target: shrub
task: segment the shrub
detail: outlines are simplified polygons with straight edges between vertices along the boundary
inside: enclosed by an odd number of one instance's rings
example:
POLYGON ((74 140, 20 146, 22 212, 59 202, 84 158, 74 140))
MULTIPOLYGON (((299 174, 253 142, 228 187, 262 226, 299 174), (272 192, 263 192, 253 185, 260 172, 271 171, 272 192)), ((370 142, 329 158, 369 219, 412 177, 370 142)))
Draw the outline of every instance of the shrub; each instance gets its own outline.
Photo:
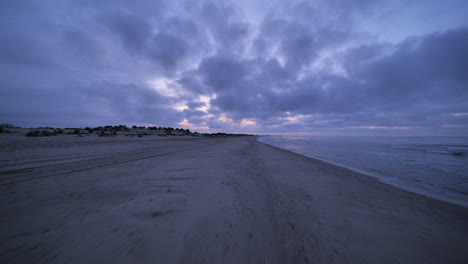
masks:
POLYGON ((51 136, 54 134, 52 133, 47 130, 42 130, 41 132, 42 136, 51 136))
POLYGON ((3 123, 5 124, 0 124, 0 133, 10 133, 10 131, 6 128, 13 128, 15 127, 11 124, 9 124, 3 123))
POLYGON ((56 136, 57 134, 57 132, 55 131, 52 132, 48 130, 34 130, 27 133, 26 134, 27 137, 39 137, 52 136, 56 136))
POLYGON ((1 125, 0 123, 0 128, 15 128, 15 126, 13 124, 3 123, 1 125))
POLYGON ((32 131, 31 131, 27 133, 26 134, 27 137, 36 137, 41 136, 41 132, 38 130, 34 130, 32 131))

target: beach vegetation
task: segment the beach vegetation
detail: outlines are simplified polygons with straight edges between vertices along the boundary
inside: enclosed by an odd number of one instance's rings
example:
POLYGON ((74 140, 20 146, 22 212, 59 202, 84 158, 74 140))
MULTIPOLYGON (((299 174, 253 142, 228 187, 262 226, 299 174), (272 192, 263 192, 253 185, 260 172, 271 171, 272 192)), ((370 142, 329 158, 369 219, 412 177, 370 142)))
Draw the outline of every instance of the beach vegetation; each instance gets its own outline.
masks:
POLYGON ((6 129, 9 128, 19 128, 17 127, 16 127, 12 124, 6 123, 2 123, 1 125, 0 123, 0 128, 6 129))
MULTIPOLYGON (((62 134, 75 135, 79 136, 83 134, 87 134, 89 135, 94 134, 102 137, 105 136, 116 136, 120 135, 141 137, 146 135, 165 136, 199 136, 203 135, 208 136, 239 136, 242 134, 215 133, 211 134, 205 133, 201 134, 196 132, 193 132, 188 129, 182 128, 166 127, 148 126, 150 127, 140 126, 132 126, 133 133, 125 133, 128 132, 132 132, 131 128, 124 125, 106 125, 106 126, 75 128, 63 128, 43 127, 33 128, 25 135, 29 137, 33 137, 54 136, 58 134, 62 134)), ((0 133, 6 133, 5 126, 1 124, 0 129, 0 133)), ((13 127, 12 125, 8 125, 8 127, 13 127)))
POLYGON ((52 136, 56 136, 57 134, 55 130, 54 131, 44 130, 32 130, 34 131, 29 131, 29 132, 25 134, 25 136, 30 137, 43 137, 52 136))
POLYGON ((42 136, 55 136, 57 135, 55 131, 56 130, 51 131, 47 130, 42 130, 41 132, 42 136))
POLYGON ((0 124, 0 133, 10 133, 10 129, 9 131, 8 128, 15 128, 15 126, 11 124, 3 123, 4 124, 0 124))
POLYGON ((27 137, 36 137, 40 136, 41 132, 38 130, 34 130, 32 131, 31 131, 27 133, 26 134, 27 137))

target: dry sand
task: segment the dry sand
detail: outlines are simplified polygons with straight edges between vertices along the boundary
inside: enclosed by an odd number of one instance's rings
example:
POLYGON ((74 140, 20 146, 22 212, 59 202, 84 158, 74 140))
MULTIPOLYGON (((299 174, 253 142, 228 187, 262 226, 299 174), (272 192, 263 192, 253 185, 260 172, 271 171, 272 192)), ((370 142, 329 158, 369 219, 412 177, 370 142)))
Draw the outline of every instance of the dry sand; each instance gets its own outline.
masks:
POLYGON ((11 135, 0 135, 0 263, 468 263, 468 209, 405 191, 382 183, 370 177, 258 142, 252 137, 220 138, 175 137, 113 138, 62 136, 46 138, 25 138, 11 135))

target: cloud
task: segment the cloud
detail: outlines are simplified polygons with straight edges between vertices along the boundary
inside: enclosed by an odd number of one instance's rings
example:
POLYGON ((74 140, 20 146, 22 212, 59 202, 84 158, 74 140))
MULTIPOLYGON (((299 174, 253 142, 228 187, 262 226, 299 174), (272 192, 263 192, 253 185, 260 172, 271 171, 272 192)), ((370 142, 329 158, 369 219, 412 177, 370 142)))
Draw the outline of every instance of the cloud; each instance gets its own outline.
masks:
MULTIPOLYGON (((335 122, 321 122, 334 126, 402 127, 407 126, 428 127, 448 121, 450 113, 467 111, 467 107, 465 103, 468 98, 467 65, 468 29, 457 29, 425 36, 410 38, 398 45, 385 45, 379 44, 358 47, 347 50, 344 57, 345 76, 338 74, 320 71, 297 81, 290 75, 286 75, 290 82, 285 82, 279 73, 281 68, 277 63, 271 62, 254 65, 264 70, 238 76, 232 80, 217 83, 221 87, 239 85, 233 90, 218 90, 218 96, 212 103, 235 119, 250 118, 258 118, 260 125, 264 119, 269 121, 268 125, 272 126, 271 120, 275 118, 281 123, 281 118, 285 112, 296 114, 314 114, 325 120, 335 122), (274 89, 286 83, 288 88, 274 89), (268 79, 268 87, 261 86, 268 79)), ((315 124, 309 120, 308 125, 317 125, 318 119, 315 124)))
POLYGON ((196 7, 198 17, 203 23, 203 25, 207 28, 216 48, 222 50, 227 53, 232 53, 241 52, 244 47, 243 42, 249 32, 249 25, 241 18, 237 12, 236 6, 232 3, 227 2, 201 1, 197 8, 196 7))
POLYGON ((147 46, 152 34, 152 28, 149 21, 143 17, 128 11, 111 11, 98 13, 96 16, 96 21, 106 27, 110 32, 116 36, 119 43, 130 52, 135 53, 141 53, 147 46))
POLYGON ((185 56, 188 52, 188 48, 186 42, 176 36, 170 34, 160 33, 154 37, 151 48, 149 52, 149 56, 158 63, 162 65, 166 70, 172 70, 176 68, 176 67, 185 56))
POLYGON ((241 82, 246 75, 248 70, 247 67, 247 63, 244 64, 234 58, 230 57, 216 56, 212 56, 204 59, 200 64, 199 68, 200 76, 202 76, 204 83, 209 86, 215 91, 225 90, 229 89, 234 88, 237 83, 241 82))
MULTIPOLYGON (((379 1, 260 1, 139 1, 135 3, 127 0, 107 1, 54 2, 6 1, 0 4, 5 15, 0 18, 2 26, 0 37, 0 120, 24 125, 78 125, 99 124, 103 122, 153 124, 172 126, 183 124, 192 127, 231 131, 241 129, 260 132, 299 132, 322 131, 342 133, 365 130, 406 131, 431 131, 436 134, 442 129, 456 133, 466 132, 467 118, 453 113, 468 113, 468 22, 458 19, 443 26, 407 22, 406 31, 388 30, 391 34, 377 29, 390 29, 386 23, 401 23, 407 14, 401 11, 404 1, 385 2, 379 1)), ((443 5, 431 0, 427 8, 421 4, 411 4, 411 10, 419 16, 439 7, 448 10, 458 17, 460 2, 453 0, 443 5)), ((433 19, 443 19, 446 15, 440 14, 433 19)))

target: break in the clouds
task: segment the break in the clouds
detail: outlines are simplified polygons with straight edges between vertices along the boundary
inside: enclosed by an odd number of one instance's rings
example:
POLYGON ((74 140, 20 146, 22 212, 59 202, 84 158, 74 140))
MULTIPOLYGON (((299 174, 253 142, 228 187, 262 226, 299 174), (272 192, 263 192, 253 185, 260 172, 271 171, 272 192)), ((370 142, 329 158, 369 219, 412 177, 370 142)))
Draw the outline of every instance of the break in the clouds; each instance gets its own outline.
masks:
POLYGON ((200 131, 216 131, 273 133, 451 135, 462 135, 468 133, 468 20, 463 11, 468 7, 464 1, 379 1, 375 0, 357 1, 340 0, 326 1, 129 1, 125 0, 101 1, 59 1, 19 0, 0 3, 0 121, 26 126, 76 126, 112 124, 132 124, 166 126, 182 126, 200 131))

